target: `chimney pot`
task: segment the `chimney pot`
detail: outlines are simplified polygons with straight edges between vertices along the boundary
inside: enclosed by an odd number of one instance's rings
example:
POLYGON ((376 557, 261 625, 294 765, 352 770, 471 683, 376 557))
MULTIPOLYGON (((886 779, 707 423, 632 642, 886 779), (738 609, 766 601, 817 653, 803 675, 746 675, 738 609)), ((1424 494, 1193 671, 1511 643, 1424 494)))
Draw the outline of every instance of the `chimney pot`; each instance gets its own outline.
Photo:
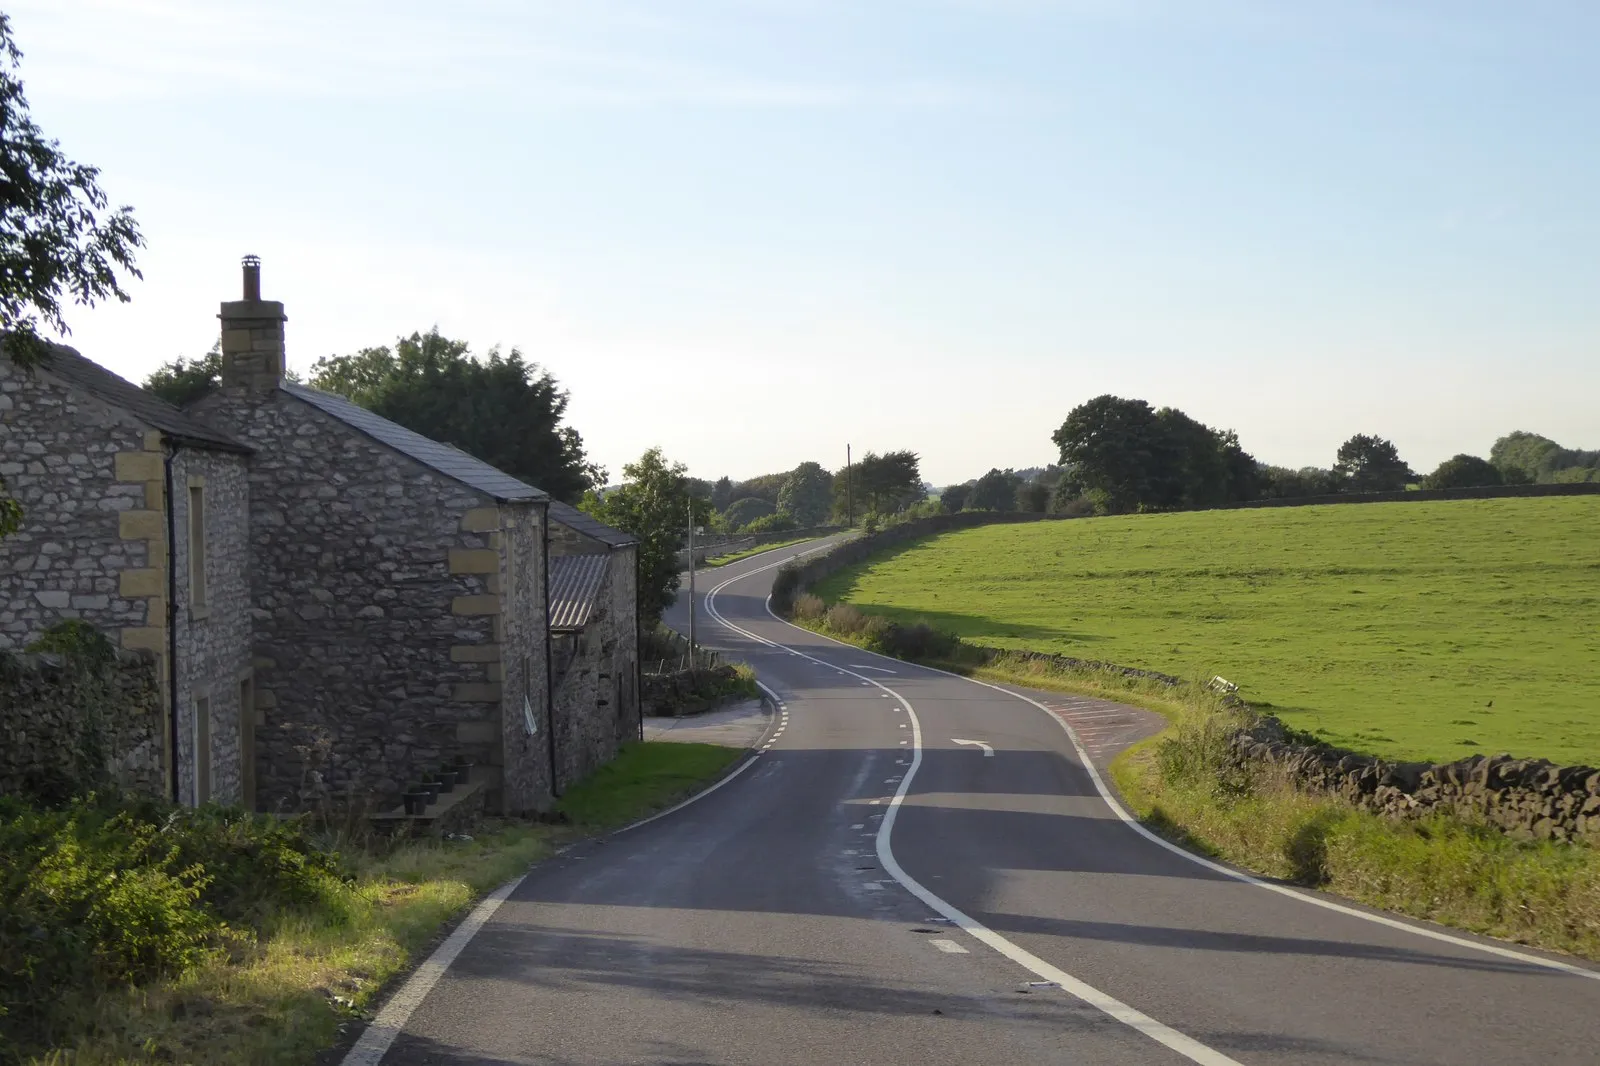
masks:
POLYGON ((247 254, 242 258, 243 276, 243 299, 247 301, 260 301, 261 297, 260 276, 260 258, 252 254, 247 254))

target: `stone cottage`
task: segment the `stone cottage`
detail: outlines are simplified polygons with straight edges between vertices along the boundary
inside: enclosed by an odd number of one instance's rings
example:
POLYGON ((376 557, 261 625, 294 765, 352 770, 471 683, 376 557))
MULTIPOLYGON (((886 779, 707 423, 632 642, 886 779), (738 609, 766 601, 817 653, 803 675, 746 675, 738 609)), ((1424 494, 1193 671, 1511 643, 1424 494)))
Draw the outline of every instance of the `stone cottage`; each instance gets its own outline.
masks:
POLYGON ((579 779, 613 756, 619 743, 639 737, 640 717, 637 606, 637 540, 568 505, 552 500, 549 513, 552 656, 558 758, 558 789, 579 779))
POLYGON ((0 475, 26 512, 19 532, 0 540, 0 649, 21 650, 56 622, 79 618, 123 647, 148 652, 156 659, 161 716, 150 724, 152 761, 158 760, 165 792, 178 803, 253 801, 251 728, 254 709, 246 554, 248 512, 247 446, 108 371, 68 347, 53 345, 43 365, 25 370, 0 353, 0 475))
POLYGON ((392 807, 408 784, 462 755, 476 760, 491 810, 514 814, 543 808, 554 792, 556 754, 551 727, 545 550, 548 495, 452 447, 427 439, 341 398, 285 381, 283 304, 261 299, 258 260, 245 258, 243 299, 221 304, 223 385, 190 412, 250 446, 250 572, 259 727, 255 745, 259 806, 271 810, 319 804, 392 807))

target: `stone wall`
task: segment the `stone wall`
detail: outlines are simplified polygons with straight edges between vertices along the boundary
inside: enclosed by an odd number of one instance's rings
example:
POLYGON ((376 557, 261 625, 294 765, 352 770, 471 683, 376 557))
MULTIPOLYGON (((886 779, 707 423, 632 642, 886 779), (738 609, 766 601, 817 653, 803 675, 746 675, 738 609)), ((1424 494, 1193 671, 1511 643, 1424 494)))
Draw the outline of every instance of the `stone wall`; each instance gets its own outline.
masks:
MULTIPOLYGON (((176 667, 180 803, 196 803, 195 740, 203 734, 209 737, 209 800, 229 804, 244 803, 247 776, 241 754, 251 746, 245 727, 244 687, 250 683, 252 652, 249 575, 249 495, 247 459, 242 455, 181 447, 173 460, 174 568, 179 577, 174 618, 178 659, 176 667), (191 582, 190 502, 192 489, 201 490, 205 540, 205 605, 197 606, 191 582), (208 717, 205 730, 199 729, 195 718, 203 700, 208 717)), ((253 712, 247 729, 254 730, 253 712)))
POLYGON ((611 606, 616 585, 616 560, 614 556, 597 597, 600 607, 583 630, 574 634, 560 634, 553 648, 552 663, 556 680, 553 700, 555 731, 556 790, 560 793, 615 757, 619 741, 616 708, 617 693, 613 671, 617 640, 611 606))
POLYGON ((547 809, 553 796, 548 735, 552 729, 546 647, 546 579, 543 556, 547 514, 543 504, 501 504, 500 509, 501 579, 505 609, 497 621, 501 651, 502 700, 497 713, 498 750, 487 755, 498 767, 501 790, 492 800, 494 808, 511 814, 547 809))
POLYGON ((613 650, 610 664, 616 738, 620 744, 640 739, 642 704, 639 688, 639 639, 637 605, 637 547, 628 546, 616 549, 610 565, 610 605, 607 613, 613 650))
POLYGON ((64 384, 44 370, 27 372, 0 356, 0 476, 25 512, 21 529, 0 542, 0 649, 22 649, 57 621, 81 618, 117 641, 120 631, 164 626, 164 518, 158 512, 147 524, 163 535, 154 553, 147 538, 124 537, 129 519, 160 507, 161 449, 157 433, 154 452, 146 452, 147 430, 130 416, 64 384), (122 478, 130 461, 118 459, 120 455, 148 455, 158 498, 146 500, 147 480, 122 478), (125 586, 122 572, 131 572, 148 588, 125 586), (159 592, 155 616, 150 615, 150 590, 159 592))
POLYGON ((495 501, 429 469, 282 391, 261 391, 221 389, 197 405, 195 413, 257 449, 250 466, 252 587, 258 726, 256 763, 257 807, 268 810, 300 808, 317 802, 394 807, 407 783, 455 756, 468 753, 497 775, 501 717, 501 567, 495 501))
POLYGON ((1568 483, 1507 486, 1488 486, 1465 488, 1339 494, 1308 497, 1297 497, 1245 501, 1226 505, 1222 509, 1281 507, 1365 503, 1420 502, 1446 500, 1585 495, 1600 494, 1600 483, 1568 483))
POLYGON ((1508 755, 1478 756, 1446 764, 1389 761, 1328 746, 1294 743, 1280 721, 1268 716, 1233 739, 1231 750, 1239 766, 1280 772, 1302 789, 1337 795, 1356 806, 1391 817, 1416 818, 1440 813, 1488 823, 1516 837, 1600 843, 1600 769, 1583 766, 1561 767, 1542 759, 1517 759, 1508 755))
POLYGON ((168 794, 164 762, 164 707, 158 679, 158 661, 151 653, 121 651, 102 663, 92 664, 59 655, 15 655, 0 651, 0 794, 53 798, 108 785, 159 797, 168 794))

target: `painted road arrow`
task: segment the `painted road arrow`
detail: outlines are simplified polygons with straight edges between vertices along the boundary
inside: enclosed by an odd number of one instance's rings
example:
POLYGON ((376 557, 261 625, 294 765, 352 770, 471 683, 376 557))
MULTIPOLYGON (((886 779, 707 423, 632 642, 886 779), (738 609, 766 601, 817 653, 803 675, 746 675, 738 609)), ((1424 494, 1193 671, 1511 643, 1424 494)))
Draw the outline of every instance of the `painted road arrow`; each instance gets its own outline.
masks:
POLYGON ((974 740, 952 738, 952 742, 959 745, 976 746, 982 749, 985 757, 993 757, 995 753, 991 745, 985 742, 974 740))

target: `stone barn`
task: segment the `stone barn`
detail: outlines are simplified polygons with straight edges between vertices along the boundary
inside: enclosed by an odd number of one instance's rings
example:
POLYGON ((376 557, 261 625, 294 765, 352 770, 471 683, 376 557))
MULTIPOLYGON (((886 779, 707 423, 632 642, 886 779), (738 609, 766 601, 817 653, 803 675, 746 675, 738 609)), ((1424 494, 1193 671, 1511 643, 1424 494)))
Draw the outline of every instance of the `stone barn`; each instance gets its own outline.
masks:
MULTIPOLYGON (((595 696, 602 717, 609 719, 617 743, 637 739, 640 731, 639 640, 637 600, 637 539, 603 523, 579 509, 555 500, 550 503, 549 540, 553 586, 573 590, 572 599, 552 595, 552 631, 569 635, 564 639, 585 655, 594 658, 595 696), (558 570, 583 576, 581 581, 561 582, 554 577, 558 570), (558 616, 557 603, 570 603, 580 614, 558 616), (584 617, 583 640, 574 636, 573 617, 584 617), (594 562, 603 558, 603 568, 594 562)), ((566 712, 558 705, 558 721, 566 712)), ((580 713, 575 705, 568 716, 580 713)))
POLYGON ((283 305, 260 297, 259 263, 246 257, 243 299, 221 304, 223 385, 191 411, 254 449, 250 470, 251 586, 259 724, 256 746, 259 805, 266 809, 299 808, 320 803, 395 806, 407 785, 461 755, 476 760, 490 810, 514 814, 545 808, 554 794, 556 758, 551 722, 547 640, 546 494, 452 447, 427 439, 337 396, 285 381, 283 305))
POLYGON ((249 511, 246 446, 105 369, 67 346, 52 346, 43 365, 25 369, 0 353, 0 476, 25 511, 21 530, 0 541, 0 650, 22 650, 54 624, 73 619, 90 624, 121 647, 154 654, 162 715, 151 726, 150 750, 130 756, 160 766, 129 768, 142 783, 161 779, 160 791, 178 803, 251 802, 253 692, 247 564, 249 511))

